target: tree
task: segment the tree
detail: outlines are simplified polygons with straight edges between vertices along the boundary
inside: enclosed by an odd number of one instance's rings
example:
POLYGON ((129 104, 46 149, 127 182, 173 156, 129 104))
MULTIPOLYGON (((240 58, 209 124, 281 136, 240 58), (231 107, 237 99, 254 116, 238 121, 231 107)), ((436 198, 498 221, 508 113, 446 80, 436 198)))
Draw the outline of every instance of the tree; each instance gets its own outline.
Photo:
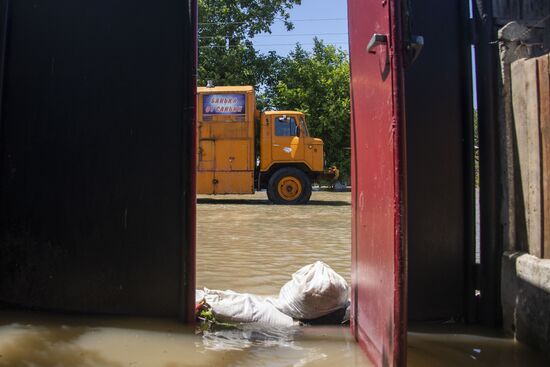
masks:
POLYGON ((295 5, 300 5, 302 0, 199 0, 199 62, 198 79, 199 85, 205 85, 208 80, 212 80, 217 85, 252 85, 257 86, 271 83, 271 77, 274 73, 272 66, 277 64, 278 56, 273 52, 266 55, 257 53, 252 44, 253 37, 260 33, 270 33, 270 28, 277 19, 283 20, 287 29, 291 30, 293 26, 289 19, 288 10, 295 5))
POLYGON ((337 165, 345 179, 350 173, 350 126, 349 63, 347 53, 331 45, 326 45, 316 38, 312 52, 307 52, 298 44, 288 57, 280 60, 277 69, 273 84, 268 85, 265 95, 266 103, 276 109, 300 110, 306 114, 308 127, 311 135, 322 138, 325 144, 325 156, 328 165, 337 165))

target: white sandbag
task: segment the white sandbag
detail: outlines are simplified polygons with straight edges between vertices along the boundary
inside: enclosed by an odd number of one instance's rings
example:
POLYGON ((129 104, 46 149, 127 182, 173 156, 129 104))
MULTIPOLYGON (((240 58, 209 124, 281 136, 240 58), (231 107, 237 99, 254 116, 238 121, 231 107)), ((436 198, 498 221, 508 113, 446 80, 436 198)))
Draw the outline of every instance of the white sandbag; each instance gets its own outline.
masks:
POLYGON ((256 323, 277 326, 293 326, 297 324, 291 317, 282 313, 273 305, 273 301, 268 298, 262 298, 249 294, 242 294, 231 291, 210 290, 205 288, 204 293, 204 301, 211 307, 216 319, 222 322, 243 323, 256 323))
POLYGON ((296 319, 303 320, 307 320, 319 318, 347 306, 348 301, 349 289, 346 280, 338 274, 331 267, 320 261, 318 261, 313 264, 305 266, 292 275, 292 279, 282 287, 276 305, 279 311, 296 319))

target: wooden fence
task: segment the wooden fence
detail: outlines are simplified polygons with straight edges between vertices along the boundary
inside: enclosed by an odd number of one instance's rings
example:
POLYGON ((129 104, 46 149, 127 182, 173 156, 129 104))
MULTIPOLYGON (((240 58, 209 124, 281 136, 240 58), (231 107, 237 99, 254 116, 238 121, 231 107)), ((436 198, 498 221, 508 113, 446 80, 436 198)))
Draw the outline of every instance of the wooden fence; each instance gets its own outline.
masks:
POLYGON ((542 26, 545 20, 543 20, 550 12, 550 2, 547 0, 493 0, 493 15, 497 23, 501 25, 505 24, 511 21, 519 21, 527 26, 542 26))
POLYGON ((550 258, 550 68, 550 55, 545 55, 540 57, 515 61, 512 65, 512 96, 514 121, 516 166, 519 171, 517 183, 518 187, 516 201, 519 221, 518 225, 523 228, 524 235, 519 236, 518 241, 523 242, 520 246, 531 254, 543 258, 550 258))

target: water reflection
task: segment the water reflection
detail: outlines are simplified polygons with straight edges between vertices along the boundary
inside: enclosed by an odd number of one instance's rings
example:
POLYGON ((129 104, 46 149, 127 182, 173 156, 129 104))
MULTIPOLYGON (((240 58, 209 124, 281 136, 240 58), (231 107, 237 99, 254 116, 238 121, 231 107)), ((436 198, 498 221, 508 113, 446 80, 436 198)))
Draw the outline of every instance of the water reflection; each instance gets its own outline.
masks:
POLYGON ((243 350, 258 346, 267 347, 296 348, 294 341, 296 336, 299 335, 301 327, 296 327, 280 328, 271 326, 245 325, 240 325, 234 328, 227 328, 205 331, 203 334, 202 342, 205 349, 210 350, 243 350))

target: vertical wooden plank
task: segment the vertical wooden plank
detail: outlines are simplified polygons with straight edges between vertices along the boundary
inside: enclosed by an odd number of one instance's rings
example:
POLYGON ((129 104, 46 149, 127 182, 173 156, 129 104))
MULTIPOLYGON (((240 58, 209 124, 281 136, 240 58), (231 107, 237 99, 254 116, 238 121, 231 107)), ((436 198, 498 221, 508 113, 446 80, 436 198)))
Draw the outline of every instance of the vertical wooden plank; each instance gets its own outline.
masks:
POLYGON ((547 13, 549 6, 548 0, 523 0, 521 3, 521 20, 525 21, 529 21, 536 22, 540 20, 549 13, 547 13))
MULTIPOLYGON (((522 223, 518 221, 517 225, 526 228, 527 201, 528 193, 526 183, 528 179, 527 171, 524 169, 527 153, 527 140, 526 115, 525 84, 525 80, 524 67, 525 59, 520 59, 511 64, 511 88, 513 109, 515 141, 514 149, 517 156, 518 167, 516 167, 518 180, 520 188, 517 193, 516 210, 522 214, 519 216, 525 218, 525 222, 522 223)), ((518 250, 527 250, 527 238, 516 238, 518 250)))
POLYGON ((542 181, 542 224, 543 228, 542 251, 542 258, 550 259, 550 68, 550 55, 546 55, 539 58, 538 62, 539 78, 539 112, 541 139, 542 181))
POLYGON ((536 59, 527 60, 523 59, 512 64, 512 95, 514 111, 514 120, 519 164, 522 200, 518 200, 518 210, 525 210, 527 237, 527 243, 523 246, 533 255, 541 257, 542 226, 541 221, 541 214, 540 143, 538 113, 538 100, 537 63, 536 59))
POLYGON ((537 257, 541 257, 542 238, 542 220, 541 216, 542 212, 541 187, 541 155, 540 142, 538 96, 538 78, 537 59, 529 59, 525 61, 525 67, 526 89, 525 89, 527 105, 526 106, 527 129, 528 171, 528 217, 528 227, 529 253, 537 257))
POLYGON ((520 19, 520 10, 522 6, 521 1, 513 0, 493 0, 493 14, 495 18, 508 19, 520 19))
POLYGON ((497 22, 504 24, 504 23, 512 20, 516 20, 525 23, 533 24, 541 20, 546 15, 547 15, 550 8, 550 2, 547 0, 492 0, 493 6, 493 15, 497 22))

